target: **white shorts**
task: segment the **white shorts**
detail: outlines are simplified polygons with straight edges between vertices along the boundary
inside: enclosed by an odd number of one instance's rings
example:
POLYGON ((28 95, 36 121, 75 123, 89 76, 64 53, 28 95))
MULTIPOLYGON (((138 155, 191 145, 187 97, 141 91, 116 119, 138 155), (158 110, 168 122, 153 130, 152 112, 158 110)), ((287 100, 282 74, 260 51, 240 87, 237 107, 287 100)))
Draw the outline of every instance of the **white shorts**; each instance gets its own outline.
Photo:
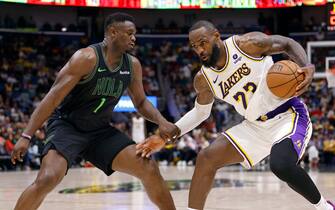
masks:
POLYGON ((297 98, 293 98, 275 110, 269 113, 261 120, 251 122, 246 120, 222 133, 233 145, 244 158, 243 166, 247 168, 251 168, 270 154, 271 149, 273 145, 287 138, 291 139, 299 159, 301 158, 311 137, 312 131, 312 127, 306 106, 297 98))

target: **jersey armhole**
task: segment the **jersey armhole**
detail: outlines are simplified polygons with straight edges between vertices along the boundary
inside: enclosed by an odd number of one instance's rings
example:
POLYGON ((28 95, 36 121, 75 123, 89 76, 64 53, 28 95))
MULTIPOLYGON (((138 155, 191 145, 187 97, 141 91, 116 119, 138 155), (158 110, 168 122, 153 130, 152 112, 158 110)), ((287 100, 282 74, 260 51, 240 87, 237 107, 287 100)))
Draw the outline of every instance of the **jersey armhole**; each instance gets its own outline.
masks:
POLYGON ((200 71, 206 80, 208 85, 210 88, 214 96, 215 98, 216 96, 216 95, 214 87, 212 87, 212 83, 210 81, 208 77, 203 69, 203 68, 202 66, 200 71))
POLYGON ((94 76, 96 72, 99 65, 99 58, 98 53, 96 47, 94 47, 88 46, 91 47, 93 49, 94 49, 95 54, 97 59, 96 58, 96 63, 94 69, 90 72, 91 73, 87 75, 78 82, 78 84, 82 84, 86 83, 91 80, 94 76))
POLYGON ((130 70, 129 69, 130 73, 130 81, 134 80, 133 79, 133 67, 132 56, 131 55, 127 53, 127 57, 130 70))

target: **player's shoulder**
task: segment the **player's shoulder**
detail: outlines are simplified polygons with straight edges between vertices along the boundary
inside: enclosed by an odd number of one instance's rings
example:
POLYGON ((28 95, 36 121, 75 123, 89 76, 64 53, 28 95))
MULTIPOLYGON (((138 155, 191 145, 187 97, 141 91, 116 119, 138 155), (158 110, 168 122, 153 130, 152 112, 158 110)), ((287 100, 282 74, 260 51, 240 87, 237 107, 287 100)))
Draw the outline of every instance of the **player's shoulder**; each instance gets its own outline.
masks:
POLYGON ((141 66, 141 64, 138 58, 135 56, 128 53, 126 55, 130 58, 130 62, 134 69, 135 68, 140 68, 141 66))
POLYGON ((259 58, 263 56, 263 52, 267 50, 271 45, 271 38, 267 35, 261 32, 255 31, 254 32, 250 32, 242 35, 236 35, 234 38, 235 41, 237 46, 244 52, 248 55, 252 56, 256 58, 259 58))
POLYGON ((92 71, 92 68, 93 70, 95 66, 97 61, 96 55, 94 49, 93 49, 89 47, 85 47, 87 48, 82 48, 76 51, 71 58, 68 63, 69 63, 69 68, 71 72, 82 75, 85 75, 92 71))
POLYGON ((201 80, 205 79, 203 73, 202 74, 201 70, 197 72, 194 77, 194 80, 201 80))
POLYGON ((234 38, 236 42, 247 41, 254 40, 258 40, 263 39, 268 37, 269 36, 261 32, 257 31, 252 31, 254 32, 249 32, 244 34, 238 35, 234 35, 234 38))
POLYGON ((208 83, 206 79, 201 71, 198 71, 194 77, 194 79, 193 83, 196 90, 199 91, 205 89, 209 89, 208 83))
POLYGON ((255 31, 253 32, 251 32, 240 35, 236 35, 235 34, 234 39, 236 43, 239 47, 244 47, 247 49, 251 46, 264 47, 264 44, 267 44, 269 41, 269 36, 261 32, 255 31))
POLYGON ((79 63, 83 63, 90 66, 94 66, 96 64, 97 60, 96 54, 93 48, 89 47, 85 47, 87 48, 82 48, 76 51, 73 56, 72 60, 74 60, 79 63))
POLYGON ((125 54, 130 58, 130 61, 134 64, 135 63, 140 64, 140 63, 139 59, 135 56, 128 53, 125 54))

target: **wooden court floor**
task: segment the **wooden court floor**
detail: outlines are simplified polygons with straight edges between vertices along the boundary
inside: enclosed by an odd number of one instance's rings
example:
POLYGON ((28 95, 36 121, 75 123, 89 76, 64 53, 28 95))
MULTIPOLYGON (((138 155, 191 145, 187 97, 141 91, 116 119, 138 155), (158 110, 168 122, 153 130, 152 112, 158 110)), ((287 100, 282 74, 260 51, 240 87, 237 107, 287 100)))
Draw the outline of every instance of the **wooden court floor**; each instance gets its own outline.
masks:
MULTIPOLYGON (((138 180, 122 173, 115 173, 111 176, 107 177, 97 169, 92 168, 90 169, 71 169, 68 174, 57 188, 49 194, 40 209, 45 210, 125 210, 147 210, 156 209, 150 202, 138 180)), ((273 175, 269 172, 252 172, 243 170, 239 167, 234 166, 219 171, 216 177, 215 186, 211 192, 207 201, 205 209, 212 210, 312 210, 315 209, 299 195, 295 193, 273 175)), ((8 210, 12 209, 20 193, 35 179, 37 171, 29 171, 25 172, 0 172, 0 210, 8 210)), ((187 209, 188 190, 194 167, 180 167, 166 166, 161 168, 161 172, 169 184, 176 206, 178 210, 187 209)), ((310 172, 310 174, 317 184, 325 197, 335 200, 335 173, 330 173, 310 172)))

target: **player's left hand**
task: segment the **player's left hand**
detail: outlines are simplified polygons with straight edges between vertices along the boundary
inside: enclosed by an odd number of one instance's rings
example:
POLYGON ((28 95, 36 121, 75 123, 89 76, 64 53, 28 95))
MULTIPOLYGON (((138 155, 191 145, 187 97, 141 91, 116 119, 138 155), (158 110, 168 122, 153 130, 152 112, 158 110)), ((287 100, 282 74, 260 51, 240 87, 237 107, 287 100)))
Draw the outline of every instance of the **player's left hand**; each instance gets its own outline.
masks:
POLYGON ((180 129, 174 124, 167 121, 166 121, 159 123, 159 135, 166 141, 164 142, 170 141, 174 142, 178 137, 180 134, 180 129))
POLYGON ((165 145, 165 140, 158 135, 153 135, 145 139, 145 141, 136 145, 136 155, 140 155, 143 157, 147 157, 147 158, 152 154, 162 149, 165 145))
POLYGON ((299 73, 303 73, 304 75, 304 80, 298 85, 296 89, 296 93, 295 96, 298 96, 304 93, 308 88, 312 81, 314 74, 315 70, 315 66, 312 64, 310 64, 304 67, 299 68, 298 71, 299 73))

